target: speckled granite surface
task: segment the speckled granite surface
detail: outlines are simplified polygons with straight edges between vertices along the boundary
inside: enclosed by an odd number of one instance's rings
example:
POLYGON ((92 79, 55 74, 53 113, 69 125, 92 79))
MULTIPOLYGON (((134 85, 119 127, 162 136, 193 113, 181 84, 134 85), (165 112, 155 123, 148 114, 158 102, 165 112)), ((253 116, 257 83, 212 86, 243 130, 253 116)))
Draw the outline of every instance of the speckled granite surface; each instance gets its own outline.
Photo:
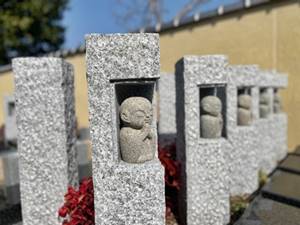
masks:
POLYGON ((74 89, 74 79, 72 66, 59 58, 15 58, 12 65, 15 78, 15 90, 18 136, 19 171, 23 221, 23 225, 51 225, 60 224, 57 218, 57 210, 64 201, 64 195, 69 185, 76 186, 78 182, 78 176, 76 154, 74 147, 75 141, 75 134, 74 89))
MULTIPOLYGON (((157 158, 157 151, 154 160, 145 163, 137 164, 131 164, 123 162, 120 156, 118 134, 119 130, 118 113, 119 98, 126 96, 129 97, 134 88, 130 88, 126 89, 126 85, 132 84, 136 88, 140 89, 141 85, 155 85, 155 81, 159 78, 159 36, 156 34, 114 34, 110 35, 92 34, 86 36, 87 78, 88 82, 89 104, 90 126, 93 154, 93 175, 95 195, 95 211, 96 215, 95 220, 97 225, 126 224, 160 225, 165 224, 164 170, 157 158), (125 85, 121 96, 117 95, 116 86, 120 84, 125 85)), ((156 98, 155 93, 152 89, 147 96, 153 105, 153 110, 156 109, 156 98)), ((157 132, 156 123, 156 112, 154 110, 153 129, 157 132)), ((146 88, 142 91, 134 94, 146 94, 146 88)), ((157 140, 155 140, 155 149, 157 149, 157 140)))

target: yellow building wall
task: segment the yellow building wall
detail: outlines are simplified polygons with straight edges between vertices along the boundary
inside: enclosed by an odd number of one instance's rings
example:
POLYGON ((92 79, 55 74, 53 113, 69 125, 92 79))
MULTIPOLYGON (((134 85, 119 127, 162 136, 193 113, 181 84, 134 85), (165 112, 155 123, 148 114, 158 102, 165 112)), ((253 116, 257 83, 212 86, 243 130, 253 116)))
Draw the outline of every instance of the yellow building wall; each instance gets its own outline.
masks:
MULTIPOLYGON (((289 86, 287 90, 283 92, 284 107, 288 114, 289 119, 288 140, 289 149, 294 149, 300 142, 300 119, 297 115, 300 111, 300 93, 296 90, 300 83, 300 65, 298 62, 298 58, 300 50, 300 9, 298 1, 288 1, 284 4, 268 5, 254 9, 250 9, 196 24, 161 33, 160 37, 161 59, 161 71, 168 72, 174 72, 174 64, 184 55, 224 54, 228 55, 230 63, 235 64, 258 64, 264 69, 269 69, 276 68, 282 72, 287 72, 289 75, 289 86)), ((86 80, 85 61, 85 54, 79 54, 66 59, 75 66, 75 87, 76 109, 79 127, 88 127, 88 119, 87 86, 86 80)), ((0 74, 0 124, 4 122, 3 113, 3 94, 13 92, 13 80, 11 72, 0 74)))
POLYGON ((297 89, 300 85, 300 63, 298 63, 300 56, 300 6, 299 1, 287 1, 287 2, 274 5, 269 5, 262 7, 241 12, 189 26, 162 33, 160 38, 161 50, 161 70, 165 72, 173 72, 176 61, 184 55, 188 55, 223 54, 228 56, 230 64, 257 64, 263 69, 276 69, 280 72, 288 73, 289 77, 289 85, 286 91, 282 91, 282 96, 285 110, 288 114, 289 125, 288 128, 288 146, 290 151, 300 144, 300 118, 298 115, 300 112, 300 93, 297 89))

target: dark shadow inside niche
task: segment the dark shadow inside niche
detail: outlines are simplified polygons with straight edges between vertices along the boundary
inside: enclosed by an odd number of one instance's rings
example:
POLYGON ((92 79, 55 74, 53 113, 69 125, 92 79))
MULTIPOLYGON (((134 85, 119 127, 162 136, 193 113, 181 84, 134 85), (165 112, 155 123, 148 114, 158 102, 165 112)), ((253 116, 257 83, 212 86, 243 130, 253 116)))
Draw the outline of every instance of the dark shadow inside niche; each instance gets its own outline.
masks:
POLYGON ((253 117, 253 113, 252 98, 251 87, 238 87, 237 90, 237 125, 240 126, 250 126, 252 123, 253 117))
MULTIPOLYGON (((224 84, 212 84, 210 85, 201 85, 199 88, 199 96, 200 104, 199 102, 200 110, 200 121, 203 115, 204 116, 208 116, 206 115, 212 116, 211 119, 216 121, 212 123, 217 123, 217 120, 215 116, 209 115, 209 113, 205 112, 201 106, 201 103, 204 98, 208 96, 213 96, 217 97, 221 101, 222 107, 221 113, 221 117, 223 121, 223 124, 221 133, 221 137, 227 138, 227 123, 226 119, 227 115, 226 116, 227 112, 226 107, 227 109, 226 85, 224 84)), ((200 123, 200 137, 203 138, 208 138, 203 134, 202 129, 203 124, 199 121, 200 123)))
POLYGON ((263 119, 268 118, 268 117, 271 113, 271 100, 268 92, 268 88, 266 87, 264 87, 259 89, 259 118, 263 119))
POLYGON ((8 105, 8 114, 9 116, 13 116, 15 113, 15 102, 9 102, 8 105))

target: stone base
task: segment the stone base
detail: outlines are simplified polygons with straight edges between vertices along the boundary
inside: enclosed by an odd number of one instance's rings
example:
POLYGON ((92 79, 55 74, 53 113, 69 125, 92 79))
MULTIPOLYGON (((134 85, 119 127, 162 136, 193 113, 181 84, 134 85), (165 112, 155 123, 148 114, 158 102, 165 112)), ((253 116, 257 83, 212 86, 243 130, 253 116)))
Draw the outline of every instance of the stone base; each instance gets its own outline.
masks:
POLYGON ((230 192, 231 196, 249 195, 256 191, 259 187, 258 176, 259 171, 258 162, 256 157, 258 153, 257 152, 257 141, 255 137, 255 133, 256 131, 253 126, 245 126, 241 127, 237 127, 236 130, 235 135, 232 135, 229 140, 232 145, 232 151, 226 155, 226 160, 228 163, 230 182, 230 192))
POLYGON ((158 160, 151 161, 141 164, 130 164, 122 162, 106 170, 101 177, 94 178, 95 198, 96 224, 106 225, 119 224, 142 225, 161 225, 165 224, 165 202, 164 169, 158 160))
POLYGON ((258 154, 257 159, 260 159, 259 165, 259 169, 263 171, 265 173, 269 175, 276 167, 276 155, 274 149, 274 141, 272 138, 271 132, 272 126, 272 120, 273 119, 269 118, 267 119, 258 119, 255 123, 256 128, 255 126, 257 136, 256 136, 259 143, 259 147, 257 153, 258 154))
POLYGON ((274 143, 275 158, 276 162, 277 163, 282 160, 287 156, 288 149, 287 144, 287 126, 288 122, 287 119, 287 115, 283 113, 278 113, 280 114, 274 114, 272 120, 272 128, 270 132, 272 132, 272 135, 274 143))
POLYGON ((182 217, 182 224, 193 225, 205 224, 206 225, 223 225, 228 223, 230 218, 229 187, 228 169, 225 160, 225 154, 229 151, 231 151, 230 146, 226 139, 221 138, 215 139, 206 139, 202 138, 196 151, 194 151, 186 156, 187 160, 185 169, 186 179, 185 185, 187 185, 180 190, 186 192, 180 194, 181 199, 179 199, 180 209, 186 208, 187 215, 185 220, 182 217), (185 206, 181 205, 183 204, 188 204, 185 206))

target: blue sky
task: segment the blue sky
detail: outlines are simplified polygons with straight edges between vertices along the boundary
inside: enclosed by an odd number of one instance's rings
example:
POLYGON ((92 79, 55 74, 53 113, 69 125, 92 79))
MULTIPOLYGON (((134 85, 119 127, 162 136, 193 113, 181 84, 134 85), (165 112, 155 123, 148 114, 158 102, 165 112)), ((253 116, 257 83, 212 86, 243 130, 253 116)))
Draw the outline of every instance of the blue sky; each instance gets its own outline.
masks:
MULTIPOLYGON (((116 22, 114 15, 118 6, 115 0, 70 0, 69 8, 64 15, 63 24, 66 28, 64 48, 70 48, 78 46, 84 42, 84 35, 88 33, 109 33, 126 32, 125 28, 116 22)), ((165 13, 163 16, 164 21, 170 21, 175 15, 178 10, 189 0, 164 0, 164 5, 165 13)), ((195 11, 204 11, 216 8, 218 6, 221 4, 227 4, 239 1, 240 0, 208 0, 208 2, 204 4, 199 8, 195 9, 195 11)))

